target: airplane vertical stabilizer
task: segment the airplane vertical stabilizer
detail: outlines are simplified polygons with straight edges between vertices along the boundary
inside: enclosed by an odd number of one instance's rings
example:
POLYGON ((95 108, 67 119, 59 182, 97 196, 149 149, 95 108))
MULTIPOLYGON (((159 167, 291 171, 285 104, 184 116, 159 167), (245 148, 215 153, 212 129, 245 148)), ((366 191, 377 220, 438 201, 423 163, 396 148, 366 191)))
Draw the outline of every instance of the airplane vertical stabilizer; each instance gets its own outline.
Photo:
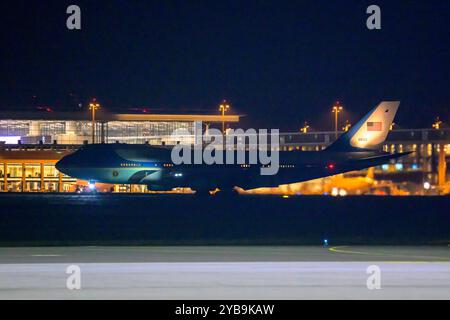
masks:
POLYGON ((356 149, 375 149, 384 142, 389 132, 392 123, 400 103, 399 101, 383 101, 375 108, 336 140, 336 141, 324 150, 329 151, 350 151, 356 149))

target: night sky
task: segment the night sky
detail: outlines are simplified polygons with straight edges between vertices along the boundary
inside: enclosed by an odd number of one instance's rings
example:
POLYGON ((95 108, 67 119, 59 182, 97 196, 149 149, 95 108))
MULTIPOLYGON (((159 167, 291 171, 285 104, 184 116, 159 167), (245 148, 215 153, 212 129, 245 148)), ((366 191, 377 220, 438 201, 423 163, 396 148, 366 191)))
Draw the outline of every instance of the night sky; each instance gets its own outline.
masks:
POLYGON ((55 110, 77 110, 79 102, 85 104, 91 97, 97 97, 104 109, 125 112, 144 106, 154 113, 175 112, 218 113, 218 103, 225 98, 230 101, 234 113, 245 114, 244 126, 279 128, 286 130, 298 130, 306 119, 314 129, 331 129, 332 123, 331 106, 335 100, 341 101, 345 109, 342 119, 356 120, 383 99, 397 99, 402 101, 396 121, 401 127, 430 127, 437 114, 449 123, 450 95, 450 2, 446 0, 414 1, 246 1, 178 1, 160 0, 156 1, 130 0, 122 1, 6 0, 1 3, 0 110, 31 110, 38 106, 50 106, 55 110), (366 6, 376 3, 382 8, 382 30, 369 31, 366 27, 366 6), (82 13, 82 31, 69 31, 66 27, 66 7, 71 4, 80 5, 82 13))

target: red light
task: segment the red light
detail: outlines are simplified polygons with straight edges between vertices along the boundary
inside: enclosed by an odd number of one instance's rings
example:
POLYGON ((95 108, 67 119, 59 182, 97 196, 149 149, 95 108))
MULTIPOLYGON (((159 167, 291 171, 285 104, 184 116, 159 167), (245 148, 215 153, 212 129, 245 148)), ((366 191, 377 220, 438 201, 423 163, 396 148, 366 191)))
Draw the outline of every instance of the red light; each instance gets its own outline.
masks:
POLYGON ((334 164, 329 164, 328 167, 328 169, 334 169, 334 164))
POLYGON ((36 109, 41 110, 47 112, 53 112, 53 109, 51 107, 47 106, 37 106, 36 109))

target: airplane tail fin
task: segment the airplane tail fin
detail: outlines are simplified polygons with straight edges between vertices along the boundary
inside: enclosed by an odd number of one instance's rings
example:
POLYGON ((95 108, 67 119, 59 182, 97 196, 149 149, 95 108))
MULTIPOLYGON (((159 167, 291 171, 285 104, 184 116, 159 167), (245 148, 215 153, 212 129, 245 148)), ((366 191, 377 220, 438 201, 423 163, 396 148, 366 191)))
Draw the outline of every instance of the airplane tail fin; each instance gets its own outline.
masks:
POLYGON ((400 103, 399 101, 383 101, 358 122, 342 135, 333 143, 324 150, 327 151, 349 151, 357 149, 375 149, 384 142, 389 132, 392 123, 400 103))

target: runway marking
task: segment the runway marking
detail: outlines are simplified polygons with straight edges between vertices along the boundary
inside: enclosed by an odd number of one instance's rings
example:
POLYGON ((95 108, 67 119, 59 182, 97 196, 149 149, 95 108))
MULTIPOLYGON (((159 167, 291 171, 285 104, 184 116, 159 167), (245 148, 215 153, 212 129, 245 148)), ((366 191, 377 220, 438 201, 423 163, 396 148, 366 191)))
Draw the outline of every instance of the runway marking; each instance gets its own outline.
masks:
POLYGON ((329 251, 337 253, 343 253, 356 254, 365 255, 369 255, 369 253, 363 252, 354 251, 338 249, 339 248, 345 248, 349 246, 340 246, 338 247, 332 247, 328 249, 329 251))
POLYGON ((29 256, 33 257, 60 257, 63 255, 53 254, 36 254, 32 255, 29 256))
MULTIPOLYGON (((404 257, 420 259, 432 259, 439 260, 445 262, 450 262, 450 258, 439 257, 435 256, 422 256, 414 255, 396 254, 392 254, 384 252, 365 252, 346 250, 338 249, 341 248, 346 248, 349 246, 338 246, 336 247, 332 247, 328 249, 330 252, 339 253, 349 254, 370 255, 382 256, 397 257, 404 257)), ((399 260, 401 261, 389 261, 392 263, 421 263, 434 262, 432 261, 403 261, 399 260)))

